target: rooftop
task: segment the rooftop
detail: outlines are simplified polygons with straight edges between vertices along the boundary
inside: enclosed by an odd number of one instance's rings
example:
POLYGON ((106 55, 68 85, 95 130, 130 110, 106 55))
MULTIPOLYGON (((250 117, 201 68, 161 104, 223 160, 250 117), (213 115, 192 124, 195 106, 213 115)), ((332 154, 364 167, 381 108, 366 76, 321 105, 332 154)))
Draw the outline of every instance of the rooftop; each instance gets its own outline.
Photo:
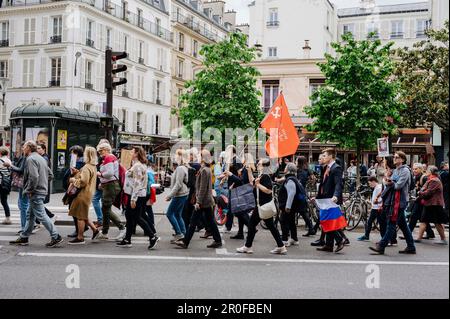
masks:
POLYGON ((389 14, 408 13, 415 12, 426 12, 429 10, 429 6, 428 2, 421 2, 419 3, 410 3, 404 4, 388 5, 376 6, 370 9, 366 9, 358 7, 339 9, 338 14, 339 17, 345 17, 368 16, 374 14, 378 14, 382 15, 389 14))

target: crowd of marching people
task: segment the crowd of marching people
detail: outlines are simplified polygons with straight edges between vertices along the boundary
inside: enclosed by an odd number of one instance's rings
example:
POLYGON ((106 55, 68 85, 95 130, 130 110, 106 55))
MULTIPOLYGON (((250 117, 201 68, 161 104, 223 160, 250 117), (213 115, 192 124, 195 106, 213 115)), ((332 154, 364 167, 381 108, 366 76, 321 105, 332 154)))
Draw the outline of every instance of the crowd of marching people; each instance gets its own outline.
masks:
MULTIPOLYGON (((251 254, 261 220, 270 232, 276 245, 269 253, 285 255, 290 247, 299 245, 296 216, 302 216, 307 231, 302 237, 314 236, 321 229, 320 237, 310 244, 323 252, 340 252, 351 243, 345 233, 345 219, 341 208, 344 202, 344 168, 337 157, 334 149, 326 149, 320 154, 317 175, 310 169, 306 158, 300 155, 294 163, 285 158, 276 166, 267 157, 256 160, 250 154, 238 155, 234 146, 228 146, 215 161, 209 150, 179 149, 175 152, 169 190, 164 197, 168 204, 166 215, 174 233, 168 241, 177 248, 188 249, 195 233, 204 229, 202 237, 214 239, 206 248, 220 248, 223 244, 222 237, 231 232, 236 217, 239 230, 229 238, 243 241, 243 246, 236 249, 238 253, 251 254), (215 219, 214 208, 223 197, 227 214, 226 223, 219 229, 215 219), (320 218, 315 224, 309 213, 308 204, 327 202, 330 212, 320 206, 320 218), (307 193, 308 185, 315 185, 314 197, 307 193), (275 224, 279 218, 281 233, 275 224)), ((74 222, 74 232, 68 235, 68 245, 85 245, 85 232, 91 229, 91 241, 109 241, 110 221, 120 232, 114 239, 117 247, 131 247, 137 226, 142 229, 149 242, 148 249, 154 249, 160 240, 156 230, 153 206, 156 201, 155 165, 141 146, 133 147, 131 151, 132 161, 129 169, 124 168, 107 140, 101 140, 96 147, 74 145, 69 151, 76 159, 76 163, 64 174, 63 185, 66 191, 63 199, 74 222), (124 224, 113 206, 123 211, 126 220, 124 224), (97 221, 90 220, 89 212, 92 204, 97 221)), ((397 228, 402 232, 407 247, 399 253, 416 254, 416 245, 426 239, 436 238, 431 223, 440 237, 437 244, 447 244, 444 225, 448 222, 448 162, 439 167, 415 163, 409 168, 406 155, 399 151, 393 157, 379 158, 363 174, 364 180, 372 190, 370 210, 364 233, 357 241, 369 241, 374 220, 379 223, 380 237, 375 246, 369 247, 373 254, 384 254, 386 247, 398 245, 397 228), (412 236, 418 222, 420 223, 416 239, 412 236), (404 215, 407 210, 411 211, 411 216, 404 215)), ((38 223, 44 226, 52 239, 45 245, 52 248, 64 241, 55 225, 55 216, 44 205, 49 202, 49 185, 53 177, 45 145, 27 141, 22 145, 22 155, 12 164, 7 147, 0 147, 0 200, 6 214, 2 224, 11 224, 8 196, 13 184, 19 191, 18 202, 21 224, 18 239, 9 243, 15 245, 28 245, 29 238, 38 223)), ((356 174, 356 164, 352 162, 346 173, 353 178, 356 174)), ((350 186, 349 192, 357 191, 354 184, 350 186)))

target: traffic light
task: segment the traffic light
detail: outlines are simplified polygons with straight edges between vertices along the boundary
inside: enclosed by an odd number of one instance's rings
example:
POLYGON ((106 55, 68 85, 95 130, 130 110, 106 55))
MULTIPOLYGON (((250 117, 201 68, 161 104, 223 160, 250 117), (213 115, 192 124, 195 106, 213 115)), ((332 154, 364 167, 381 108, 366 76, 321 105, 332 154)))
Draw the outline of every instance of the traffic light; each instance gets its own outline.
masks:
POLYGON ((122 64, 115 64, 115 62, 121 59, 127 58, 128 54, 125 52, 114 52, 111 50, 106 50, 105 57, 106 61, 105 70, 105 89, 113 89, 117 86, 122 85, 127 83, 127 78, 115 78, 114 75, 118 73, 124 72, 127 70, 127 66, 122 64))

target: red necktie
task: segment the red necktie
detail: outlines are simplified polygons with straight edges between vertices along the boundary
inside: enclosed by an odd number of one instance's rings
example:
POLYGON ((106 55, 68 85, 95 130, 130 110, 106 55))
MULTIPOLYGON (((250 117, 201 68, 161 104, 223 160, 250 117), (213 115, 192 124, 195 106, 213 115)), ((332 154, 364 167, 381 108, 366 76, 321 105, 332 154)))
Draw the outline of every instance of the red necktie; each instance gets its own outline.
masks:
POLYGON ((329 175, 330 171, 330 167, 328 165, 324 175, 324 182, 326 180, 329 175))

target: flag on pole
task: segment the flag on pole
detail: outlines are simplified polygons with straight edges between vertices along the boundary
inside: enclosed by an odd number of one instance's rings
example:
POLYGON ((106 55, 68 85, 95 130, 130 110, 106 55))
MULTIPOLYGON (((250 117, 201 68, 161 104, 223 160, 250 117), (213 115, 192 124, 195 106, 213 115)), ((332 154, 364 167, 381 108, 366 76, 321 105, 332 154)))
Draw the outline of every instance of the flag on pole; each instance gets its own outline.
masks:
POLYGON ((300 143, 298 134, 290 116, 282 91, 263 120, 260 125, 270 136, 265 146, 267 152, 270 158, 279 158, 295 154, 298 148, 299 143, 300 143))
POLYGON ((315 199, 316 203, 320 210, 320 223, 324 232, 329 232, 338 230, 342 229, 347 226, 346 220, 339 206, 330 199, 315 199))

